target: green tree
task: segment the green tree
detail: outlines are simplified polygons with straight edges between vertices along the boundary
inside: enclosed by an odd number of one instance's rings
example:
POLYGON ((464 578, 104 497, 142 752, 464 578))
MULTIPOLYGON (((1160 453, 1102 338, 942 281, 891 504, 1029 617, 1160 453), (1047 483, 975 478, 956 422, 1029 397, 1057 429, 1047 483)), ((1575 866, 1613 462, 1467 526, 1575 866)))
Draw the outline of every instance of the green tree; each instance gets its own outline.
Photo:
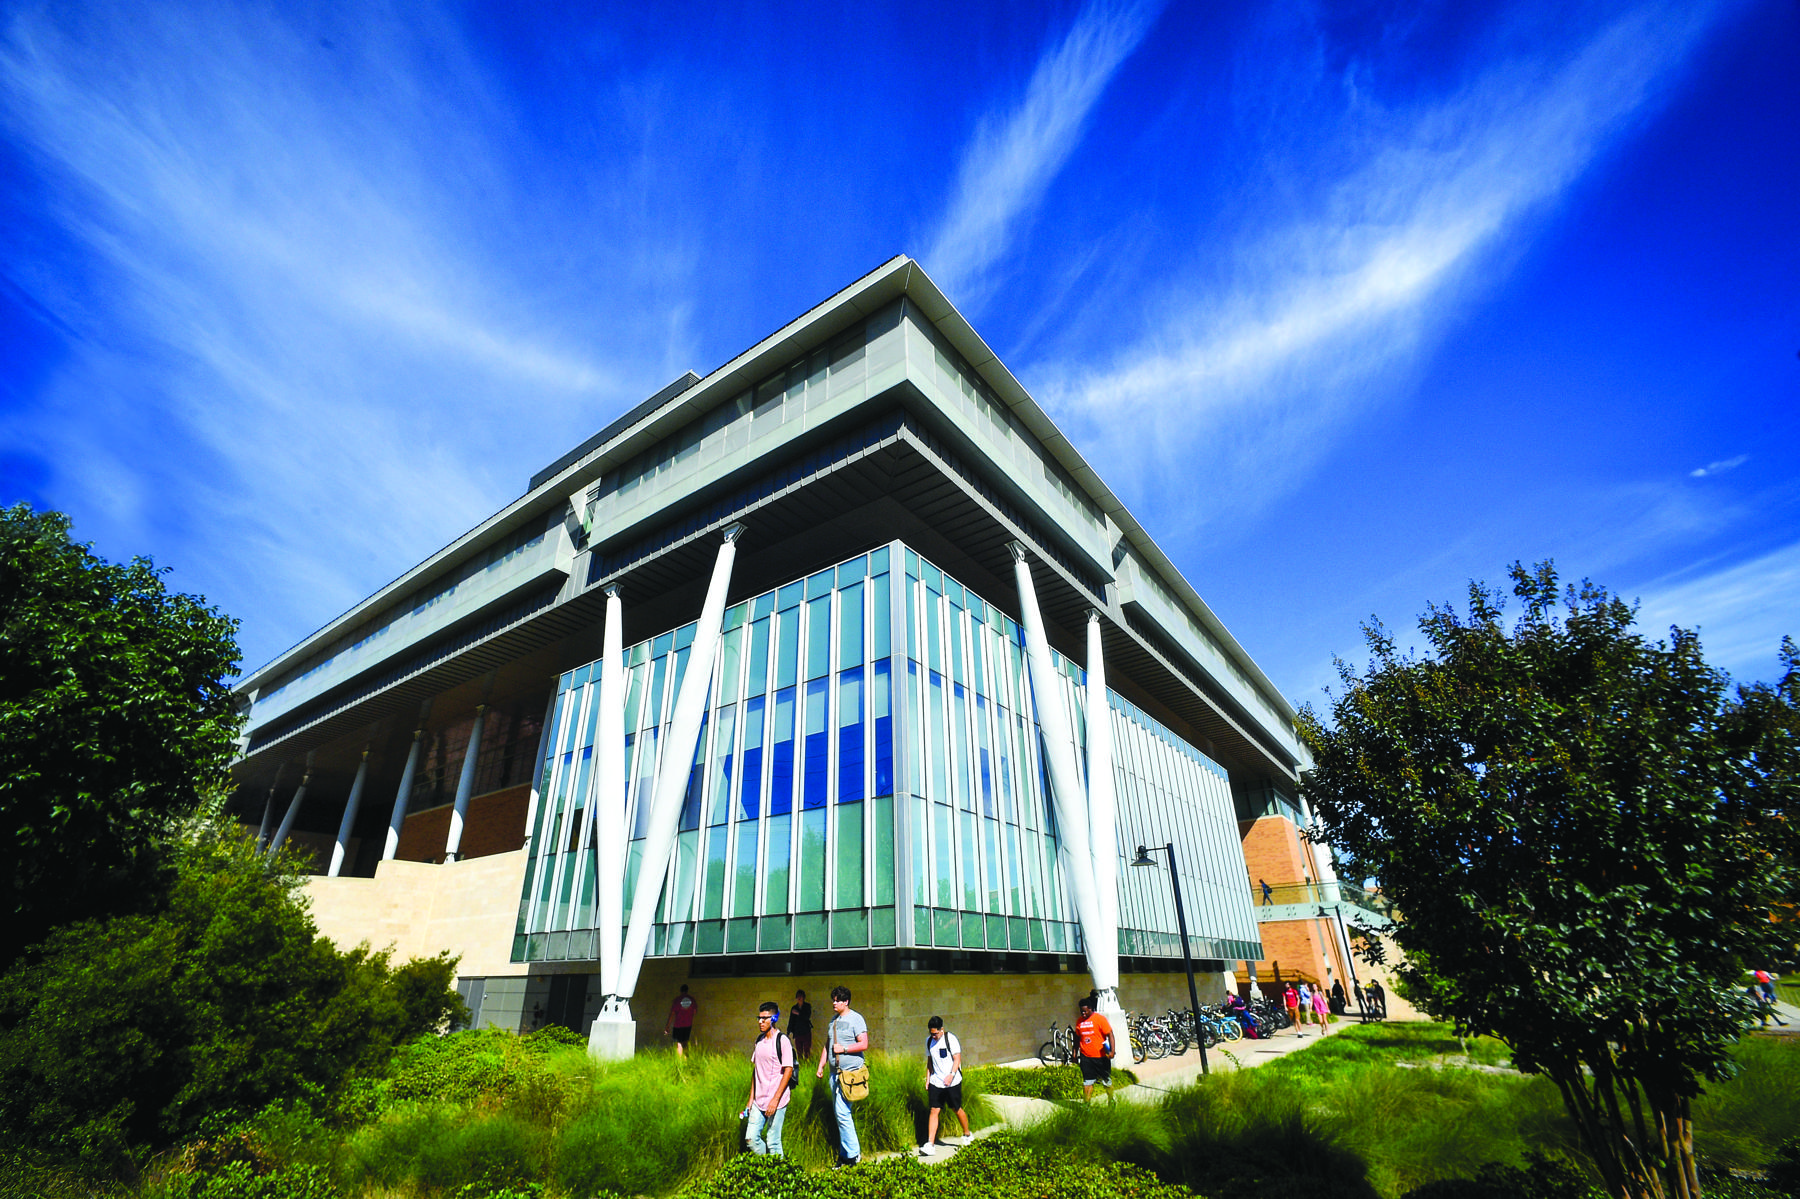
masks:
POLYGON ((318 934, 299 895, 300 868, 285 856, 271 867, 229 821, 202 817, 174 842, 177 877, 164 910, 62 924, 0 979, 0 1153, 77 1164, 93 1174, 128 1174, 146 1151, 178 1142, 219 1118, 254 1113, 273 1101, 329 1102, 351 1078, 384 1070, 396 1045, 468 1014, 452 987, 456 959, 444 955, 393 966, 387 953, 340 952, 318 934))
POLYGON ((1401 914, 1393 939, 1408 954, 1407 989, 1432 1013, 1509 1043, 1518 1067, 1553 1079, 1614 1195, 1687 1197, 1699 1194, 1689 1119, 1689 1103, 1705 1083, 1729 1073, 1728 1050, 1750 1019, 1740 971, 1792 944, 1792 924, 1781 923, 1800 887, 1794 825, 1800 720, 1800 657, 1786 640, 1781 684, 1737 689, 1705 664, 1697 636, 1676 628, 1665 643, 1636 633, 1633 608, 1588 583, 1559 597, 1556 573, 1547 565, 1510 572, 1524 613, 1507 629, 1501 593, 1472 584, 1467 615, 1433 605, 1419 623, 1430 652, 1404 655, 1379 624, 1364 628, 1374 658, 1364 674, 1340 664, 1343 687, 1332 699, 1329 725, 1306 711, 1302 731, 1316 763, 1304 786, 1322 836, 1346 857, 1348 873, 1374 878, 1401 914))
POLYGON ((156 906, 168 882, 159 840, 170 821, 195 811, 202 795, 223 784, 241 722, 225 681, 238 667, 235 623, 195 597, 168 591, 149 559, 111 565, 70 539, 67 517, 19 505, 0 511, 0 868, 5 916, 0 922, 0 970, 58 923, 156 906))

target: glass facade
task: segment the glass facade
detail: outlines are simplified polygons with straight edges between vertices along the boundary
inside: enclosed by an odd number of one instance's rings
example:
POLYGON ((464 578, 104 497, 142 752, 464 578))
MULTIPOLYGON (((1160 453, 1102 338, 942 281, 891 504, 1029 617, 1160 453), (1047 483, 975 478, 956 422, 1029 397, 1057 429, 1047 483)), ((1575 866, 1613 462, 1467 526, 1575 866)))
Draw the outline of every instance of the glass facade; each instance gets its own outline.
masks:
MULTIPOLYGON (((686 798, 649 948, 650 956, 775 953, 911 946, 983 951, 1080 953, 1081 935, 1061 877, 1057 840, 1019 625, 897 541, 727 609, 709 705, 689 768, 686 798)), ((1167 874, 1127 868, 1135 844, 1176 842, 1194 954, 1206 958, 1256 957, 1256 925, 1247 895, 1228 784, 1223 769, 1115 693, 1110 696, 1119 809, 1120 953, 1148 958, 1181 954, 1167 874)), ((513 954, 515 960, 582 960, 596 955, 591 773, 600 669, 597 661, 561 677, 545 747, 513 954)), ((628 861, 624 901, 634 892, 654 767, 695 630, 691 624, 625 650, 628 861)), ((1085 693, 1077 664, 1060 658, 1057 695, 1081 730, 1085 693)))

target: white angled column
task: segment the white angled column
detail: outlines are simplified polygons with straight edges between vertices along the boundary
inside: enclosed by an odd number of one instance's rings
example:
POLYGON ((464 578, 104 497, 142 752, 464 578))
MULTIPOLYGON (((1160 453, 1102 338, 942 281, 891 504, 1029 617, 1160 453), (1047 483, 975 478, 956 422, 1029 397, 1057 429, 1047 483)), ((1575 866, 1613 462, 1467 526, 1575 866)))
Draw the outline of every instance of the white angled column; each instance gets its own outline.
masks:
POLYGON ((736 545, 744 527, 736 523, 725 530, 674 709, 668 738, 663 744, 654 785, 648 829, 634 894, 632 910, 622 949, 618 993, 621 1009, 626 1013, 640 973, 679 822, 680 811, 694 757, 696 743, 710 687, 736 545))
POLYGON ((313 760, 313 753, 309 751, 307 755, 302 779, 288 806, 287 810, 270 844, 267 854, 272 859, 279 851, 289 835, 302 804, 308 787, 313 760))
POLYGON ((382 860, 386 861, 395 859, 406 814, 407 807, 423 745, 424 724, 429 706, 428 702, 421 710, 419 727, 415 730, 391 811, 382 860))
POLYGON ((331 863, 327 873, 327 877, 338 877, 347 855, 347 844, 353 830, 367 774, 369 750, 365 747, 355 775, 334 847, 331 863))
MULTIPOLYGON (((596 746, 597 754, 594 793, 598 939, 603 1004, 609 1009, 617 1005, 623 920, 623 889, 628 840, 625 818, 625 728, 626 676, 624 667, 622 597, 617 585, 607 587, 596 746)), ((694 671, 694 660, 690 658, 689 673, 694 671)))
MULTIPOLYGON (((1067 880, 1082 930, 1091 970, 1097 970, 1095 944, 1105 939, 1094 888, 1089 816, 1085 793, 1075 755, 1073 732, 1063 700, 1062 684, 1052 662, 1028 562, 1026 547, 1016 541, 1008 545, 1015 559, 1015 571, 1026 638, 1026 653, 1035 707, 1042 732, 1067 880)), ((1104 985, 1096 972, 1096 988, 1104 985)))
POLYGON ((1087 634, 1086 726, 1090 833, 1095 894, 1099 923, 1088 944, 1088 961, 1099 995, 1099 1010, 1110 1013, 1122 1010, 1115 992, 1118 984, 1118 859, 1112 729, 1102 640, 1103 620, 1100 611, 1089 608, 1087 634))
POLYGON ((274 799, 287 763, 283 762, 278 764, 276 772, 265 800, 265 805, 257 832, 255 847, 259 853, 265 848, 271 820, 273 816, 274 799))
POLYGON ((478 704, 460 771, 445 849, 445 862, 454 862, 460 857, 460 847, 478 764, 478 756, 484 728, 487 704, 478 704))

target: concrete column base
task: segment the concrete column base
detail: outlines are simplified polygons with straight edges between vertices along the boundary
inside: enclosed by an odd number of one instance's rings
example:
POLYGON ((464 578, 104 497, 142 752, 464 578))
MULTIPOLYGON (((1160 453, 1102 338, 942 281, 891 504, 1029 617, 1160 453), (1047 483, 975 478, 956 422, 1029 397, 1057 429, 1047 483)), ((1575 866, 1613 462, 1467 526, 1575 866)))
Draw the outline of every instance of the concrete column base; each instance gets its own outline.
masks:
POLYGON ((595 1018, 590 1032, 588 1048, 591 1055, 601 1060, 623 1060, 634 1057, 636 1044, 636 1022, 626 1013, 613 1013, 603 1012, 595 1018))

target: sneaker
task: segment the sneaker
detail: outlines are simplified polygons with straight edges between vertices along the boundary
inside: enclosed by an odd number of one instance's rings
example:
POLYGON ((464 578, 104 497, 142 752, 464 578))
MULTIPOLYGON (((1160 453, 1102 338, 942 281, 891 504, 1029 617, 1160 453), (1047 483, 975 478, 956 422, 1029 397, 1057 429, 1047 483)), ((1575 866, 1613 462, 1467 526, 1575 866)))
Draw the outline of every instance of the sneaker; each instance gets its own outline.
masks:
POLYGON ((960 1147, 966 1147, 971 1141, 971 1137, 966 1135, 943 1138, 942 1143, 960 1147))
POLYGON ((856 1166, 860 1163, 860 1155, 859 1157, 842 1159, 838 1162, 835 1168, 840 1169, 844 1169, 856 1166))
POLYGON ((927 1157, 932 1156, 935 1152, 935 1146, 930 1143, 926 1143, 919 1146, 917 1150, 918 1155, 922 1157, 927 1157))

